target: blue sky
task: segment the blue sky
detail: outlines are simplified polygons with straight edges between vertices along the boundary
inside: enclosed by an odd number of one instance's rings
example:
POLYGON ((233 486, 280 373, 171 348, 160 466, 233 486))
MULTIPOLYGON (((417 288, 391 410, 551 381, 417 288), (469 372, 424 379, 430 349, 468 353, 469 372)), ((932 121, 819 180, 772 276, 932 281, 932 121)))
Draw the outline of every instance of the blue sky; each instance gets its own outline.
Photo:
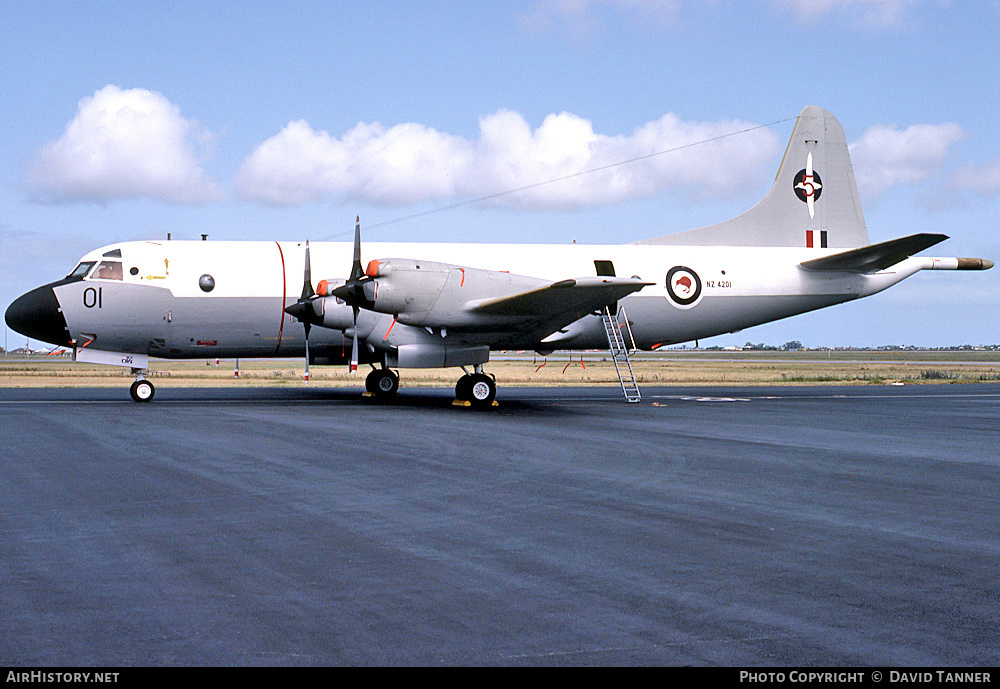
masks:
MULTIPOLYGON (((86 250, 116 241, 166 237, 228 239, 349 239, 355 214, 373 228, 365 237, 382 241, 622 243, 712 224, 749 208, 771 184, 796 116, 804 105, 819 105, 836 115, 847 132, 872 242, 919 232, 942 232, 952 239, 926 253, 1000 259, 1000 86, 1000 60, 993 46, 1000 31, 1000 3, 935 0, 528 0, 500 3, 438 2, 30 2, 6 0, 0 14, 0 307, 33 286, 64 276, 86 250), (600 176, 586 175, 477 203, 465 203, 594 167, 675 148, 652 163, 622 166, 622 184, 609 187, 600 176), (746 129, 744 134, 704 144, 697 143, 746 129)), ((799 340, 810 346, 907 344, 932 345, 1000 343, 1000 268, 986 273, 924 272, 870 299, 703 342, 721 345, 799 340)))

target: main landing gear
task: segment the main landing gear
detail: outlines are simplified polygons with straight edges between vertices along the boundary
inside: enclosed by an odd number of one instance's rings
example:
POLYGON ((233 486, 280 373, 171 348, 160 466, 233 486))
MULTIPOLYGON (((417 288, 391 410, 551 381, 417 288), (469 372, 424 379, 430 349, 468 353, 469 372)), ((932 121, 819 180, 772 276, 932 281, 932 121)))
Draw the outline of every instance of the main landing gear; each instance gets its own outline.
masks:
POLYGON ((366 391, 371 394, 380 399, 387 399, 392 397, 397 393, 399 386, 399 375, 387 368, 375 368, 370 372, 366 378, 366 391))
POLYGON ((486 408, 494 405, 497 389, 494 377, 483 373, 482 366, 477 364, 474 374, 467 373, 461 377, 455 387, 456 404, 463 406, 470 406, 476 408, 486 408))
POLYGON ((148 402, 152 400, 155 394, 155 388, 153 384, 145 378, 146 371, 142 369, 132 369, 132 372, 136 375, 136 379, 132 384, 130 388, 130 395, 135 402, 148 402))
MULTIPOLYGON (((461 377, 455 387, 456 405, 477 408, 488 408, 496 405, 495 401, 497 390, 496 382, 493 376, 483 373, 481 366, 476 366, 475 372, 466 374, 461 377)), ((366 377, 365 385, 367 396, 380 400, 388 400, 395 396, 398 392, 400 380, 398 374, 388 368, 374 368, 366 377)))

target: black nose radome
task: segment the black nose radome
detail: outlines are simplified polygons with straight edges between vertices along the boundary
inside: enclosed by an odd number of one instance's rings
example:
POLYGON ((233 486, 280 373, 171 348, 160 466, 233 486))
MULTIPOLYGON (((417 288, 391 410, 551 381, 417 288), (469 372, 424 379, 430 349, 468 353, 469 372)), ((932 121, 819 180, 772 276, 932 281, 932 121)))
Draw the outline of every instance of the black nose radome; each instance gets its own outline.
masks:
POLYGON ((68 347, 72 346, 71 337, 51 284, 32 290, 16 299, 8 308, 5 315, 6 324, 17 332, 31 338, 56 345, 68 347))

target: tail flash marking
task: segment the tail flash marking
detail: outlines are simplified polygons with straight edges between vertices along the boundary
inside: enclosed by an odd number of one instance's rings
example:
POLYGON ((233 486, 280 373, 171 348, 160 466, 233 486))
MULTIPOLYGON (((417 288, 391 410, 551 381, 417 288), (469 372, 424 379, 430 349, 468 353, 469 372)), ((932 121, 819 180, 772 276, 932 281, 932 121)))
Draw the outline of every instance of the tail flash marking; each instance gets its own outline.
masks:
POLYGON ((828 238, 826 230, 817 231, 815 230, 806 230, 806 248, 828 248, 828 238), (819 247, 816 247, 815 241, 817 234, 819 241, 819 247))

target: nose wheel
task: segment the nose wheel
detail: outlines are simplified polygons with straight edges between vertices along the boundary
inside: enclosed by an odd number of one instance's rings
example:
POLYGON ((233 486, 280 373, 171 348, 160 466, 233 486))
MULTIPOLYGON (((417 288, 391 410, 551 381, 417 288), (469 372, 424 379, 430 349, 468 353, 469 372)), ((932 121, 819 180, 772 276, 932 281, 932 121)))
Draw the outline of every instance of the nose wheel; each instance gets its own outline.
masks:
POLYGON ((153 384, 144 377, 142 373, 137 373, 137 378, 130 387, 130 395, 135 402, 148 402, 152 400, 155 394, 155 388, 153 384))

